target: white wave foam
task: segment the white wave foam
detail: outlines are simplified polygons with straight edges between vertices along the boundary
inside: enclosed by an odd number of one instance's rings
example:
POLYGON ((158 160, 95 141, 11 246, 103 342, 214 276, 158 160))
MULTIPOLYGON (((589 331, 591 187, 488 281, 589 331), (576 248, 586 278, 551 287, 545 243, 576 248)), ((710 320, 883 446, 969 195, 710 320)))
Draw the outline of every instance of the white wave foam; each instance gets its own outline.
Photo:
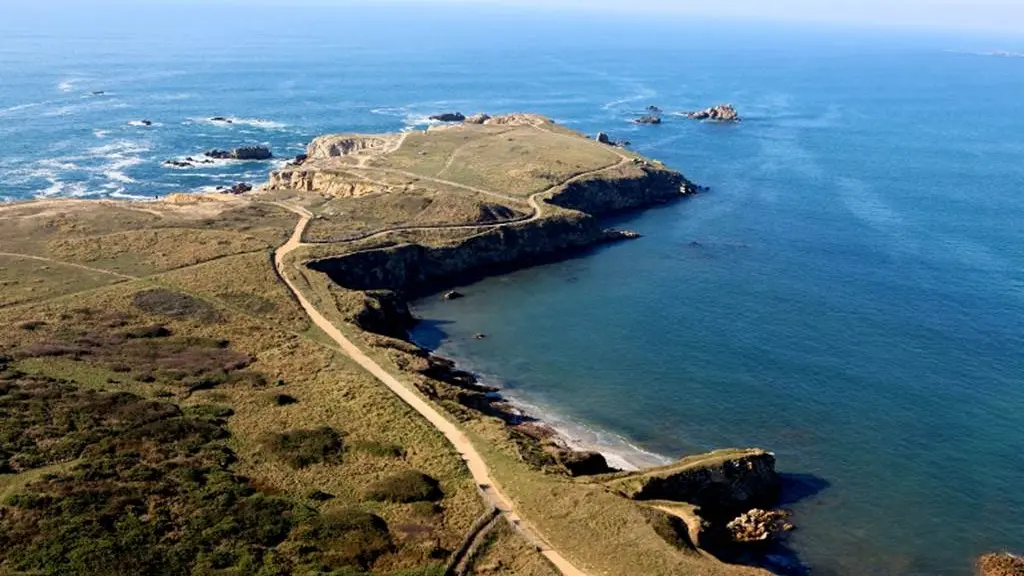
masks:
POLYGON ((110 131, 106 130, 94 129, 93 133, 96 138, 104 138, 110 135, 110 131))
POLYGON ((106 145, 96 147, 88 148, 87 152, 92 156, 119 158, 127 155, 136 154, 147 152, 151 150, 151 143, 144 141, 135 141, 122 139, 106 145))
POLYGON ((628 104, 652 98, 656 96, 657 92, 641 85, 633 95, 612 101, 605 104, 602 108, 604 110, 610 110, 628 104))
POLYGON ((238 126, 244 126, 268 130, 278 130, 286 128, 287 124, 266 119, 254 118, 245 118, 233 116, 223 116, 224 120, 215 120, 211 118, 188 118, 188 122, 205 124, 228 128, 238 126))
POLYGON ((77 82, 80 81, 77 79, 65 79, 58 84, 57 88, 60 92, 67 93, 73 91, 77 82))
POLYGON ((164 125, 162 123, 154 122, 146 123, 140 120, 132 120, 127 123, 128 126, 135 127, 160 127, 164 125))
POLYGON ((6 108, 0 109, 0 116, 3 116, 17 113, 17 112, 41 106, 50 103, 48 102, 41 102, 37 103, 29 103, 17 105, 6 108))
POLYGON ((65 182, 56 177, 48 178, 50 186, 39 192, 36 196, 40 198, 69 197, 80 197, 87 196, 89 193, 86 187, 83 183, 77 182, 71 183, 65 182))

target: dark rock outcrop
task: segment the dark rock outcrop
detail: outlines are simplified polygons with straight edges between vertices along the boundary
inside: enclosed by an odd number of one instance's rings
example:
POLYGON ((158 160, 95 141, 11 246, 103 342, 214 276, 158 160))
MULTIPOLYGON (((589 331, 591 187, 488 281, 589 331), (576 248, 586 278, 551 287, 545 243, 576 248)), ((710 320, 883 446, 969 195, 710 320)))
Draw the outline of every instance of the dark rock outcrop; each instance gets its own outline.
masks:
POLYGON ((614 212, 650 206, 661 203, 696 192, 696 186, 679 173, 637 163, 643 173, 633 177, 612 180, 600 178, 585 179, 571 183, 550 200, 551 204, 565 208, 582 212, 596 216, 600 216, 614 212))
POLYGON ((462 122, 466 120, 465 115, 460 112, 451 112, 447 113, 443 113, 430 116, 429 119, 434 121, 447 122, 462 122))
POLYGON ((459 299, 464 298, 464 295, 457 291, 453 290, 447 292, 443 294, 442 299, 450 301, 459 299))
POLYGON ((555 451, 554 456, 557 464, 561 467, 571 476, 591 476, 610 473, 617 471, 608 465, 604 456, 598 452, 580 451, 562 449, 555 451))
POLYGON ((692 459, 685 459, 674 465, 633 474, 613 480, 608 485, 629 498, 637 500, 665 500, 686 502, 700 507, 705 518, 724 523, 753 508, 770 508, 777 502, 782 482, 775 470, 775 457, 764 450, 752 449, 714 452, 692 459))
POLYGON ((253 185, 248 183, 239 183, 231 187, 221 190, 222 193, 237 195, 243 194, 249 192, 253 189, 253 185))
POLYGON ((233 154, 229 151, 215 149, 205 152, 204 154, 207 158, 218 159, 231 159, 233 154))
POLYGON ((662 118, 659 116, 645 115, 637 118, 633 121, 635 124, 648 125, 658 125, 662 123, 662 118))
POLYGON ((362 306, 353 315, 351 320, 363 330, 377 334, 400 339, 407 338, 408 330, 416 323, 409 309, 407 302, 398 297, 393 291, 383 290, 364 292, 362 306))
POLYGON ((979 559, 976 566, 976 572, 978 576, 1024 576, 1024 557, 1014 555, 1007 553, 1000 553, 996 554, 986 554, 979 559))
POLYGON ((232 124, 233 122, 232 120, 225 117, 220 116, 216 116, 209 119, 212 122, 217 122, 221 123, 232 124))
POLYGON ((711 107, 703 110, 685 113, 685 116, 692 119, 722 122, 739 122, 740 118, 734 107, 730 104, 724 104, 711 107))
POLYGON ((467 124, 483 124, 487 121, 492 117, 485 113, 479 113, 466 117, 464 121, 467 124))
POLYGON ((270 160, 273 156, 269 148, 262 146, 249 146, 235 149, 231 154, 231 158, 238 160, 270 160))
POLYGON ((599 132, 596 136, 595 140, 599 143, 609 145, 613 143, 607 133, 599 132))

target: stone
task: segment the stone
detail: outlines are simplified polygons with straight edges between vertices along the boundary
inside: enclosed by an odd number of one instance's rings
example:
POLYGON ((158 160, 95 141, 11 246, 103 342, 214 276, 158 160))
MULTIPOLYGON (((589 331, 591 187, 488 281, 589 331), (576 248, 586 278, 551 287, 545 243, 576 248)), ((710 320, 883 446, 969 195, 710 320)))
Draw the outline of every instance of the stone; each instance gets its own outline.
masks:
POLYGON ((248 147, 241 147, 234 150, 231 154, 231 158, 239 160, 267 160, 272 158, 273 156, 269 148, 262 146, 250 146, 248 147))
POLYGON ((599 132, 596 136, 596 141, 602 144, 607 144, 609 145, 613 143, 607 133, 599 132))
POLYGON ((238 183, 232 187, 223 190, 222 192, 224 193, 236 195, 243 194, 252 190, 253 186, 248 183, 238 183))
POLYGON ((555 452, 554 456, 556 461, 569 475, 574 477, 583 476, 590 476, 615 472, 616 470, 608 465, 604 456, 600 452, 580 451, 563 449, 555 452))
POLYGON ((430 116, 429 119, 434 121, 447 122, 462 122, 466 120, 465 115, 460 112, 451 112, 447 113, 443 113, 430 116))
POLYGON ((635 124, 646 125, 658 125, 662 123, 662 119, 658 116, 650 115, 645 115, 638 118, 633 121, 635 124))
POLYGON ((694 112, 685 113, 685 116, 691 119, 715 121, 718 122, 738 122, 741 120, 735 108, 730 104, 722 104, 694 112))
POLYGON ((791 531, 796 528, 788 520, 790 513, 779 510, 767 510, 755 508, 739 516, 730 522, 726 526, 733 540, 737 542, 757 542, 772 539, 783 533, 791 531))
POLYGON ((97 96, 105 95, 105 91, 99 90, 101 91, 94 91, 93 90, 92 95, 97 96))
POLYGON ((186 168, 194 166, 190 161, 173 160, 168 160, 163 163, 164 165, 169 166, 181 168, 186 168))
POLYGON ((217 122, 231 124, 233 123, 233 121, 225 117, 220 116, 216 116, 209 119, 212 122, 217 122))
POLYGON ((142 121, 141 119, 141 124, 148 127, 153 125, 153 123, 152 121, 147 119, 143 119, 142 121))
POLYGON ((443 294, 442 299, 449 301, 460 299, 465 297, 465 295, 457 291, 453 290, 447 292, 443 294))
POLYGON ((1000 553, 987 554, 981 557, 976 564, 976 572, 978 576, 1024 576, 1024 557, 1004 552, 1000 553))
POLYGON ((207 158, 218 159, 231 159, 233 154, 229 151, 215 149, 205 152, 204 154, 207 158))
POLYGON ((484 124, 486 121, 491 119, 490 115, 483 113, 479 113, 466 117, 464 121, 467 124, 484 124))
POLYGON ((478 334, 474 334, 473 338, 476 340, 483 340, 487 338, 487 335, 483 333, 476 333, 478 334))

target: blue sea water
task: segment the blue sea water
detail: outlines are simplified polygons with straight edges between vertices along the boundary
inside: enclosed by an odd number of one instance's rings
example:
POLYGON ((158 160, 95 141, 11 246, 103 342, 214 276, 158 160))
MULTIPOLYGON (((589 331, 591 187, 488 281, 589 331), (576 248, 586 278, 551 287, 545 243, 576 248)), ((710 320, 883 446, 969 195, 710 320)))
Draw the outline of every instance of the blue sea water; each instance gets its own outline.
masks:
POLYGON ((191 170, 164 167, 162 161, 245 144, 267 144, 282 158, 299 153, 312 137, 323 132, 399 130, 423 125, 437 111, 537 111, 588 134, 602 130, 713 188, 708 194, 616 222, 644 233, 644 239, 598 249, 582 257, 487 280, 465 288, 466 300, 425 299, 415 307, 425 320, 414 336, 471 367, 583 441, 643 462, 720 447, 757 445, 773 450, 792 481, 788 497, 800 528, 789 543, 816 574, 967 575, 974 555, 999 548, 1024 552, 1024 118, 1024 59, 985 55, 993 50, 1021 51, 1021 40, 719 22, 427 7, 270 8, 237 3, 11 7, 0 22, 0 197, 146 197, 264 179, 274 163, 225 163, 191 170), (668 117, 661 127, 634 127, 627 120, 652 103, 671 113, 721 102, 734 102, 747 120, 732 127, 668 117), (208 122, 213 115, 234 118, 231 125, 208 122))

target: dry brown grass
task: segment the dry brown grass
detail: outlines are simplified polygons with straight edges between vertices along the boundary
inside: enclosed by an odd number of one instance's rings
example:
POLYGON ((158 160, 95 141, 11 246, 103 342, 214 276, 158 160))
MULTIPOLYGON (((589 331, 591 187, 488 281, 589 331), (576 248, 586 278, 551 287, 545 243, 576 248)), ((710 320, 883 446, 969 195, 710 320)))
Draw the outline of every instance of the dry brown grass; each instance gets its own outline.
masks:
POLYGON ((101 272, 97 272, 60 264, 13 256, 0 256, 0 308, 25 303, 44 300, 81 291, 123 282, 122 278, 101 272))
POLYGON ((560 573, 524 539, 519 533, 515 531, 504 520, 499 519, 492 530, 486 537, 484 544, 473 559, 471 568, 468 573, 480 576, 556 576, 560 573))

